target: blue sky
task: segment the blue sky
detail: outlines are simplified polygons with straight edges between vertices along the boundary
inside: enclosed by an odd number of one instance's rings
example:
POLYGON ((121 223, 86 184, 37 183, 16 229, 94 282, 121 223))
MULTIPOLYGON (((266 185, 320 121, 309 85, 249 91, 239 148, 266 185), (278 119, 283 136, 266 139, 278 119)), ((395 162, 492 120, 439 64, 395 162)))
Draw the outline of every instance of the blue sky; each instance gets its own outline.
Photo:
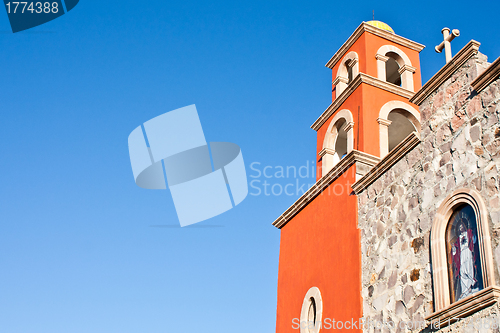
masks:
MULTIPOLYGON (((324 65, 360 23, 373 17, 390 24, 396 33, 426 45, 420 56, 424 83, 444 65, 444 54, 436 54, 433 49, 442 39, 441 30, 445 25, 462 33, 452 44, 454 54, 472 38, 482 43, 480 50, 492 61, 500 55, 497 29, 499 2, 475 6, 470 2, 347 2, 329 1, 295 2, 119 1, 82 0, 71 12, 49 23, 21 33, 12 34, 5 11, 0 16, 0 56, 2 60, 0 100, 2 127, 0 134, 0 332, 15 333, 115 332, 120 333, 193 332, 274 332, 280 232, 270 224, 300 195, 255 195, 256 189, 237 208, 192 227, 180 229, 169 191, 144 190, 135 185, 128 156, 127 137, 134 128, 159 114, 196 103, 207 140, 235 142, 241 147, 250 180, 266 180, 249 166, 262 170, 264 166, 310 166, 315 154, 315 132, 309 127, 331 102, 331 73, 324 65)), ((313 178, 267 179, 270 184, 313 184, 313 178)))

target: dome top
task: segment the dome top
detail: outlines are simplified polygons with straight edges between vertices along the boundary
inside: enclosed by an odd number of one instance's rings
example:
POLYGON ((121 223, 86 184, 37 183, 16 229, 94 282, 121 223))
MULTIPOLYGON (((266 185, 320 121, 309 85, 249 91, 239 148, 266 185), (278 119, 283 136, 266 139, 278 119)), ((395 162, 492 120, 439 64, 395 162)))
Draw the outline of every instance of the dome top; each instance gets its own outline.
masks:
POLYGON ((392 33, 394 33, 394 30, 387 24, 383 22, 374 20, 372 21, 370 21, 366 22, 366 23, 381 29, 384 30, 388 31, 392 33))

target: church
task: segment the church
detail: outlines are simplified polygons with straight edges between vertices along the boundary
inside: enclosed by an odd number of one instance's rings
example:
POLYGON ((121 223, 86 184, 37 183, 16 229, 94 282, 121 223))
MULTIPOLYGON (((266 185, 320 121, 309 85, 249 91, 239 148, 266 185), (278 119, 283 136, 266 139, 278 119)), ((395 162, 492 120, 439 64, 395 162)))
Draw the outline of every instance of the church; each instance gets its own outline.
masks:
POLYGON ((362 22, 326 64, 332 71, 332 102, 310 127, 317 132, 316 160, 318 167, 315 184, 272 223, 280 232, 276 333, 313 333, 334 331, 381 332, 499 332, 500 318, 500 176, 500 58, 490 63, 479 51, 480 43, 472 40, 452 57, 450 43, 460 32, 443 28, 444 42, 435 49, 446 53, 446 64, 423 86, 421 80, 419 54, 423 45, 396 34, 390 26, 380 21, 362 22))

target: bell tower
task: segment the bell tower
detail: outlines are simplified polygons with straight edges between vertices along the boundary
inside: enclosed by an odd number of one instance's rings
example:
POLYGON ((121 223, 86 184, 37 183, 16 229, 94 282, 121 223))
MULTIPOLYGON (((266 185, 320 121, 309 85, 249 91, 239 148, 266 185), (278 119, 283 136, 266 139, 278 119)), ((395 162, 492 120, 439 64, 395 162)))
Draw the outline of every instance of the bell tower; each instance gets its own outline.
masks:
POLYGON ((363 314, 361 291, 361 239, 358 224, 358 202, 351 186, 385 157, 411 133, 420 131, 420 116, 417 106, 408 101, 421 86, 419 53, 425 46, 395 34, 391 27, 380 21, 362 23, 325 65, 332 70, 332 102, 311 126, 317 133, 317 182, 273 223, 281 232, 276 333, 316 333, 321 329, 344 329, 362 331, 360 320, 363 314))

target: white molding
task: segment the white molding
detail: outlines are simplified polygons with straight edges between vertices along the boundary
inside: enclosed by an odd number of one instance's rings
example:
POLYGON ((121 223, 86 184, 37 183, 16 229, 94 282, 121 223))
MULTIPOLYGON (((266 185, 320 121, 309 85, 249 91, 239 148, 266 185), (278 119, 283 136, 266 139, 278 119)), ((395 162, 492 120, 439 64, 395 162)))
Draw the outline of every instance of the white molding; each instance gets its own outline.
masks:
POLYGON ((322 325, 323 303, 321 293, 318 287, 311 287, 306 294, 304 298, 301 310, 300 319, 301 324, 308 321, 308 312, 310 304, 310 299, 313 298, 315 302, 316 308, 316 321, 317 325, 313 329, 309 329, 308 325, 300 325, 300 333, 318 333, 320 330, 322 325))
POLYGON ((409 114, 405 114, 406 118, 412 123, 416 131, 420 132, 421 128, 420 121, 420 114, 417 110, 407 103, 400 101, 390 101, 383 105, 379 112, 379 117, 377 120, 379 124, 379 137, 380 157, 382 158, 386 156, 389 152, 389 132, 388 127, 391 123, 388 119, 389 114, 396 109, 400 109, 405 110, 409 114))
POLYGON ((399 74, 403 74, 406 70, 407 71, 413 74, 414 73, 416 72, 416 67, 415 67, 408 65, 404 64, 406 65, 404 65, 398 70, 399 74))
MULTIPOLYGON (((392 45, 384 45, 377 50, 377 55, 382 55, 387 57, 387 53, 391 52, 399 56, 393 59, 397 62, 400 68, 398 71, 401 76, 401 81, 402 87, 410 91, 414 91, 414 81, 413 74, 416 70, 416 68, 412 66, 411 61, 405 52, 396 47, 392 45)), ((387 60, 383 60, 383 58, 377 59, 377 77, 382 80, 386 80, 386 68, 385 64, 387 60)))
POLYGON ((345 132, 349 132, 354 126, 354 122, 352 121, 347 122, 346 120, 346 122, 342 128, 345 132))
POLYGON ((359 73, 358 75, 348 86, 339 97, 334 100, 330 105, 322 114, 310 127, 316 131, 318 131, 321 127, 328 119, 331 115, 335 113, 345 101, 356 89, 360 84, 364 83, 395 94, 408 99, 414 95, 414 92, 408 90, 403 88, 363 73, 359 73))
POLYGON ((388 61, 389 57, 377 53, 375 56, 376 59, 381 61, 386 62, 388 61))
POLYGON ((418 92, 417 91, 411 99, 410 97, 410 102, 420 106, 427 97, 429 96, 437 89, 457 70, 468 60, 472 57, 477 54, 479 49, 480 43, 474 40, 472 40, 467 44, 452 58, 453 59, 440 69, 429 81, 424 84, 418 92))
POLYGON ((378 118, 377 117, 377 122, 381 125, 389 127, 392 122, 392 121, 386 119, 378 118))
POLYGON ((318 154, 321 158, 322 157, 328 154, 330 155, 334 155, 336 153, 334 149, 326 148, 326 147, 322 149, 318 154))
POLYGON ((472 81, 471 85, 477 93, 481 92, 485 88, 494 81, 499 79, 500 75, 500 56, 483 72, 473 81, 472 81))
POLYGON ((407 65, 411 66, 412 64, 409 58, 406 54, 405 52, 395 46, 391 45, 383 45, 378 49, 377 54, 387 56, 387 53, 392 52, 400 56, 402 58, 400 59, 395 59, 398 63, 398 64, 401 68, 403 65, 407 65))
POLYGON ((439 311, 437 311, 425 318, 428 321, 436 328, 441 329, 461 319, 471 315, 480 310, 499 302, 500 296, 500 288, 497 286, 491 286, 481 290, 476 293, 456 302, 445 308, 439 311))
POLYGON ((340 83, 344 83, 346 84, 348 83, 348 79, 344 77, 340 76, 337 76, 333 82, 331 83, 336 86, 337 85, 340 83))
POLYGON ((381 108, 379 112, 379 119, 389 120, 387 119, 391 111, 395 109, 402 109, 408 111, 415 119, 411 120, 414 125, 416 129, 420 131, 420 112, 408 103, 400 101, 390 101, 384 104, 381 108))
POLYGON ((346 120, 343 128, 346 132, 347 136, 347 153, 351 152, 354 146, 354 130, 353 132, 354 123, 352 113, 347 109, 342 109, 337 113, 331 121, 328 128, 323 141, 323 150, 327 148, 335 153, 330 156, 325 156, 322 160, 322 176, 326 175, 334 166, 334 165, 340 161, 341 157, 336 155, 335 151, 335 146, 338 135, 338 129, 337 124, 341 119, 346 120))
POLYGON ((363 177, 374 166, 381 160, 377 157, 354 149, 338 163, 327 174, 321 178, 310 188, 291 206, 279 217, 271 224, 280 229, 293 219, 298 213, 326 189, 337 179, 352 166, 355 165, 356 169, 356 177, 363 177))

